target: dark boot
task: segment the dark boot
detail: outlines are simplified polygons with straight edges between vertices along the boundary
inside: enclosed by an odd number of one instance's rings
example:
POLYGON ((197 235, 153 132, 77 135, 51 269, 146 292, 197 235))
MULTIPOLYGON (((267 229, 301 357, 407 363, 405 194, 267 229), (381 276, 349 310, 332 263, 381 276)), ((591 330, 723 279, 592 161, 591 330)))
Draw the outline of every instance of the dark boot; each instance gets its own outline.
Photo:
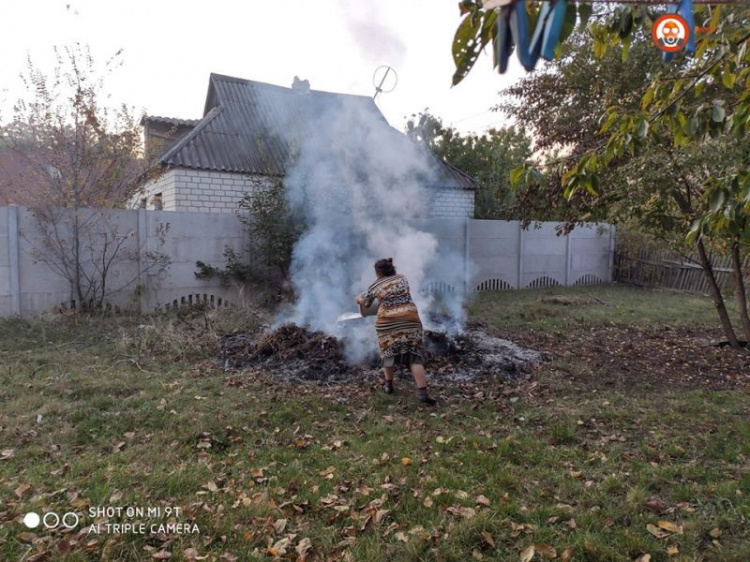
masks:
POLYGON ((436 401, 428 395, 426 387, 424 388, 419 388, 419 399, 420 403, 427 405, 432 406, 436 405, 436 401))
POLYGON ((384 387, 384 392, 387 394, 393 394, 394 391, 393 380, 385 380, 384 387))

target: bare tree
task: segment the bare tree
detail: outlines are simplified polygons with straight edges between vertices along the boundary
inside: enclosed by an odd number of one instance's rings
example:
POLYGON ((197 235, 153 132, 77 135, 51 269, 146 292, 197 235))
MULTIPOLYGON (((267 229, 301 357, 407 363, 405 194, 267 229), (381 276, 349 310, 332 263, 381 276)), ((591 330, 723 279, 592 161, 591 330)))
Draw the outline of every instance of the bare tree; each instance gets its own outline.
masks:
POLYGON ((139 124, 132 109, 124 105, 114 108, 108 107, 104 79, 121 64, 121 52, 106 62, 102 71, 98 70, 88 48, 76 45, 56 51, 57 63, 52 75, 45 74, 30 61, 23 78, 28 94, 15 105, 12 122, 3 128, 4 143, 17 165, 15 174, 6 175, 6 198, 31 208, 36 219, 39 237, 34 251, 35 257, 69 282, 72 300, 82 309, 101 307, 108 295, 133 283, 135 279, 119 279, 116 285, 111 284, 113 273, 123 261, 143 258, 148 269, 167 267, 169 259, 155 252, 143 253, 134 240, 135 230, 121 231, 112 213, 94 209, 122 208, 134 192, 145 171, 139 124))

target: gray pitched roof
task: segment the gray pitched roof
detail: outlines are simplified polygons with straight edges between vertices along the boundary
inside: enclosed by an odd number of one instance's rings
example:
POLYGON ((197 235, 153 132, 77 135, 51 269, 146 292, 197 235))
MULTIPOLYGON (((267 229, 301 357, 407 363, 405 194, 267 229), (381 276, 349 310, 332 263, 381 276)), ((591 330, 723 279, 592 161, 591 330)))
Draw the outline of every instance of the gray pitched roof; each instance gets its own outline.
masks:
MULTIPOLYGON (((322 113, 341 103, 353 105, 359 113, 369 114, 395 135, 405 136, 390 127, 371 98, 367 97, 310 90, 305 91, 215 74, 211 74, 203 119, 184 137, 161 157, 160 162, 165 165, 197 169, 277 176, 283 176, 296 144, 295 140, 311 133, 310 128, 322 113)), ((434 159, 440 187, 476 189, 476 181, 463 172, 441 160, 429 151, 429 157, 434 159)))

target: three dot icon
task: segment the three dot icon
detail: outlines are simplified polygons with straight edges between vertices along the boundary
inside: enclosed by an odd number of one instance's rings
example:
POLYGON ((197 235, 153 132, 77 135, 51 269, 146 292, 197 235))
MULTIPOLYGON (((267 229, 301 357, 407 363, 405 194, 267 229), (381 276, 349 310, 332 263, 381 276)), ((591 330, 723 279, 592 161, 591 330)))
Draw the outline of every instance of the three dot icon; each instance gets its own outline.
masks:
POLYGON ((35 512, 29 512, 24 515, 23 520, 24 525, 30 529, 34 529, 43 524, 45 529, 54 529, 61 526, 67 529, 73 529, 78 526, 80 519, 76 513, 72 512, 67 512, 61 516, 54 512, 47 512, 42 516, 35 512))

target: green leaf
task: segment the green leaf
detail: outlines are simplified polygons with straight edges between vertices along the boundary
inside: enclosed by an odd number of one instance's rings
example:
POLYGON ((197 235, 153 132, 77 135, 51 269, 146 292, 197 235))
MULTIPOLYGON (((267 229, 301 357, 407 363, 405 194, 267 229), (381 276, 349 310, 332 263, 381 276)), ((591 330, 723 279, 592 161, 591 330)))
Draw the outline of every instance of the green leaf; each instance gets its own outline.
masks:
POLYGON ((718 104, 714 104, 712 111, 712 120, 715 122, 720 123, 724 121, 725 117, 725 110, 722 106, 718 104))
POLYGON ((725 69, 722 73, 722 82, 727 89, 733 89, 736 79, 736 75, 725 69))
POLYGON ((711 196, 710 200, 709 207, 712 212, 717 212, 724 204, 726 200, 726 194, 723 189, 719 188, 714 191, 711 196))
POLYGON ((456 68, 452 82, 454 86, 461 82, 469 72, 477 60, 480 49, 480 20, 469 14, 463 20, 456 31, 454 38, 452 49, 452 54, 456 68))
POLYGON ((655 89, 655 85, 651 85, 646 91, 642 99, 641 104, 641 109, 645 111, 651 103, 654 97, 656 88, 655 89))
POLYGON ((648 133, 649 129, 649 124, 647 120, 643 119, 640 123, 638 127, 637 134, 638 137, 642 139, 646 137, 648 133))
POLYGON ((695 243, 700 235, 702 230, 702 226, 703 222, 702 219, 696 219, 692 224, 690 229, 686 237, 687 243, 691 244, 695 243))
POLYGON ((515 188, 519 186, 521 178, 524 174, 525 170, 525 166, 521 166, 511 170, 509 177, 511 186, 515 188))
POLYGON ((718 25, 721 12, 721 5, 717 5, 712 8, 712 15, 709 24, 708 28, 716 29, 718 25))
POLYGON ((623 39, 629 36, 632 30, 633 26, 633 18, 630 9, 626 8, 620 13, 619 29, 618 33, 620 38, 623 39))
POLYGON ((678 122, 680 126, 682 131, 687 134, 689 133, 689 122, 687 118, 684 114, 685 113, 680 112, 676 116, 678 122))
POLYGON ((618 117, 618 113, 615 111, 610 112, 610 113, 598 132, 599 135, 609 130, 616 121, 618 117))
POLYGON ((606 42, 598 38, 594 38, 593 45, 593 50, 594 54, 598 59, 602 59, 606 54, 608 47, 606 42))
POLYGON ((702 125, 700 119, 697 117, 692 117, 689 122, 689 133, 691 137, 695 137, 702 129, 702 125))
POLYGON ((580 27, 585 28, 593 11, 592 5, 588 3, 578 3, 578 13, 580 21, 580 27))

